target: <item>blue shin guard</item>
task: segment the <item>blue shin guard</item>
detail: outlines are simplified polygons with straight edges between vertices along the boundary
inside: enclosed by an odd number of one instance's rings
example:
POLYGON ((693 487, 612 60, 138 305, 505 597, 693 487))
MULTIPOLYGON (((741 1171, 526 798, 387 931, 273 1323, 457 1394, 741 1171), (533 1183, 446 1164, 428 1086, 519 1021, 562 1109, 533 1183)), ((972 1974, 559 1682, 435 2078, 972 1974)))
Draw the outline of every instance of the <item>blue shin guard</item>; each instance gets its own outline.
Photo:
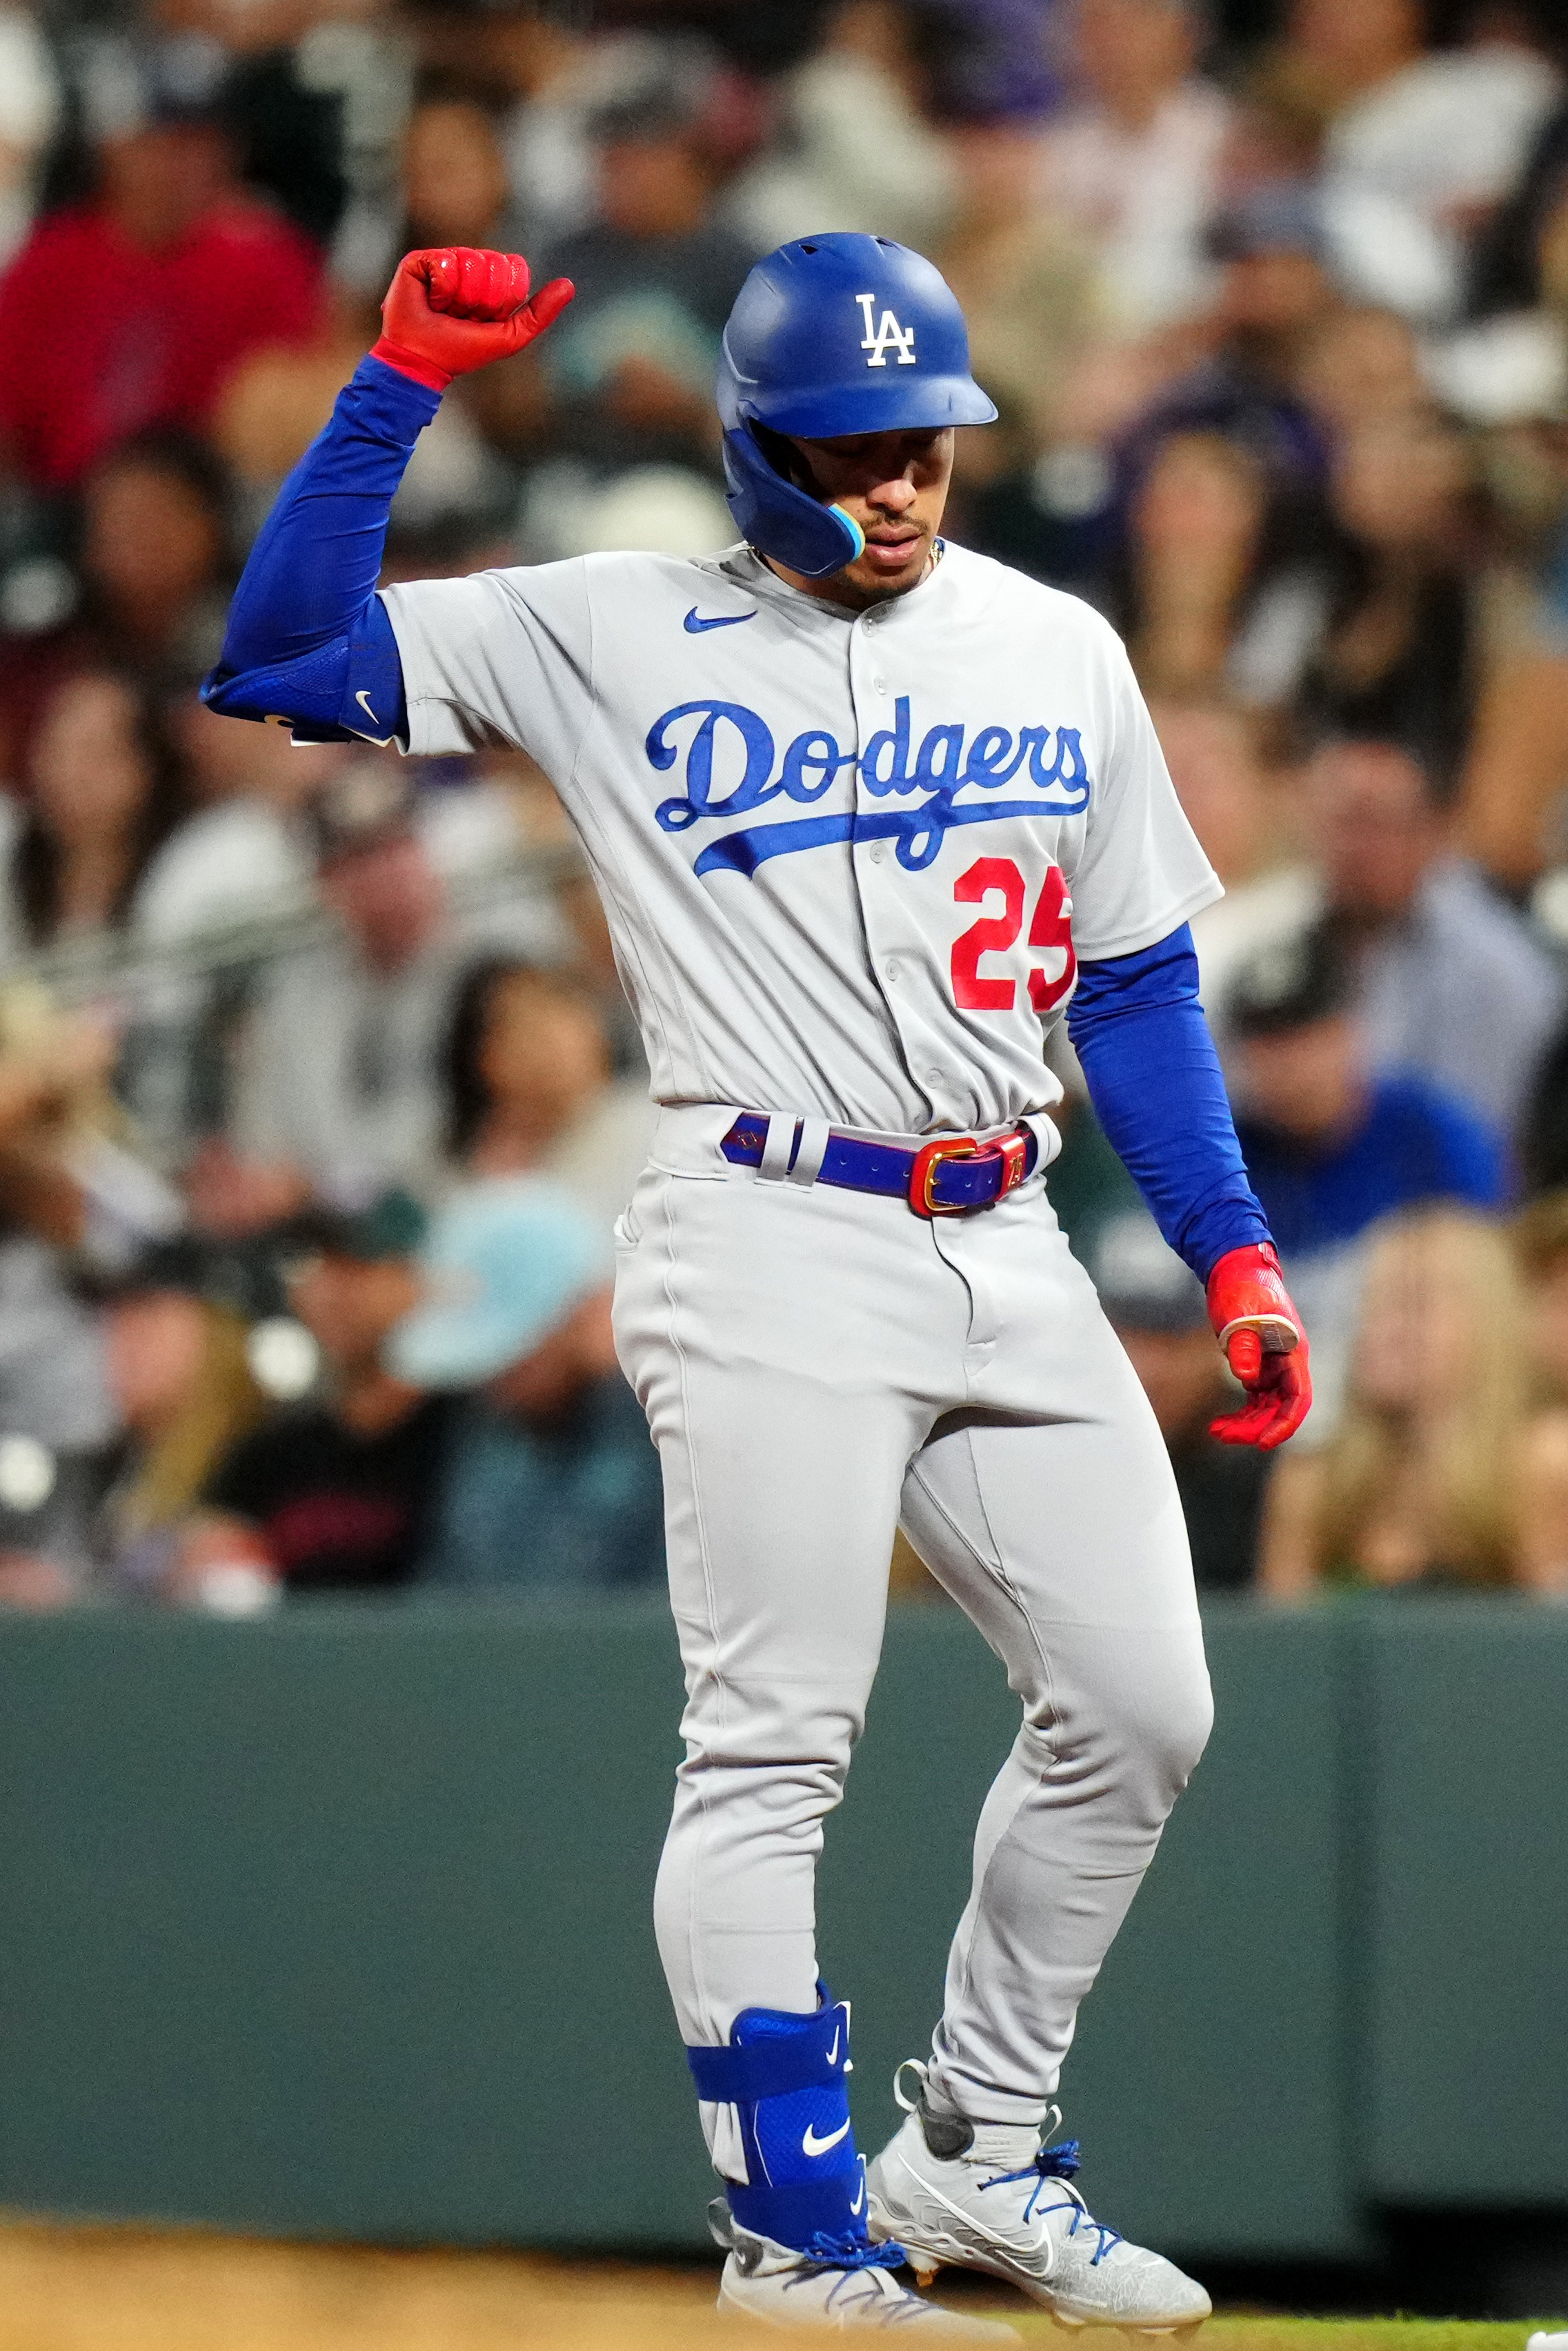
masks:
POLYGON ((686 2054, 701 2101, 734 2105, 739 2117, 747 2169, 747 2184, 727 2184, 732 2217, 742 2228, 816 2260, 851 2268, 887 2261, 889 2249, 873 2244, 867 2234, 864 2166, 854 2147, 846 2085, 849 2064, 849 2006, 825 2000, 810 2015, 753 2007, 736 2018, 727 2047, 688 2046, 686 2054))

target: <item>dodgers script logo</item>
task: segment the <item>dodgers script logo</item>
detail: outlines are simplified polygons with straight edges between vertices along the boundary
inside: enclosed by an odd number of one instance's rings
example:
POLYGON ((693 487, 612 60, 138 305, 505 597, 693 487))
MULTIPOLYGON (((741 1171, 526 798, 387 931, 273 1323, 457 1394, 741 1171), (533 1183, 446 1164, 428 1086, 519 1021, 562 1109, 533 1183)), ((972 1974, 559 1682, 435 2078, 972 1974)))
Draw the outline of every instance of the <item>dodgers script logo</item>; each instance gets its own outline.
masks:
POLYGON ((681 755, 674 732, 690 719, 697 722, 685 747, 685 796, 664 800, 654 813, 662 829, 677 834, 702 821, 742 816, 779 799, 807 804, 820 799, 842 770, 857 771, 867 791, 878 799, 908 799, 909 807, 797 817, 736 830, 704 847, 694 863, 696 875, 727 869, 750 876, 768 858, 831 843, 891 838, 901 863, 912 872, 932 864, 949 829, 1019 817, 1078 815, 1088 804, 1092 786, 1077 728, 982 726, 970 742, 962 724, 938 724, 927 729, 912 758, 911 697, 896 699, 894 726, 873 734, 862 754, 841 749, 831 732, 813 728, 795 737, 779 760, 773 733, 757 712, 735 702, 684 702, 655 719, 645 739, 645 754, 655 771, 668 771, 681 755), (1016 779, 1033 787, 1033 798, 959 798, 964 793, 996 794, 1016 779))

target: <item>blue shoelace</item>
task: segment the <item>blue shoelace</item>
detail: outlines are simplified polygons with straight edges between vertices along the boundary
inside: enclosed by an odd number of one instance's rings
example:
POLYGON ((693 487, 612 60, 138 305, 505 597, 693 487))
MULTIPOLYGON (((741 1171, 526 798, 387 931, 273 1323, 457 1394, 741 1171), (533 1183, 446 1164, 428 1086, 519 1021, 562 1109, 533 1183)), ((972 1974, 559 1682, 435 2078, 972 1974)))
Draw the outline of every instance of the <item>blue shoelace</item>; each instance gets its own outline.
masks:
POLYGON ((801 2250, 803 2259, 815 2269, 837 2269, 852 2272, 877 2268, 898 2268, 907 2260, 904 2249, 894 2242, 875 2242, 846 2233, 835 2238, 819 2231, 801 2250))
MULTIPOLYGON (((1027 2222, 1034 2214, 1046 2181, 1070 2183, 1081 2168, 1080 2142, 1074 2138, 1054 2147, 1041 2147, 1027 2167, 995 2176, 980 2184, 983 2190, 998 2185, 1015 2183, 1033 2178, 1035 2183, 1025 2204, 1021 2218, 1027 2222)), ((1082 2224, 1095 2231, 1100 2240, 1090 2264, 1096 2267, 1115 2244, 1123 2241, 1121 2232, 1092 2219, 1077 2189, 1070 2188, 1066 2197, 1042 2209, 1046 2214, 1057 2210, 1071 2210, 1073 2216, 1068 2235, 1075 2238, 1082 2224)))
POLYGON ((825 2270, 841 2272, 826 2297, 824 2309, 831 2312, 836 2304, 852 2304, 862 2302, 879 2305, 880 2322, 885 2328, 914 2322, 925 2314, 927 2306, 913 2294, 902 2291, 888 2302, 867 2282, 857 2289, 857 2282, 867 2271, 896 2269, 907 2259, 904 2248, 894 2242, 875 2243, 851 2236, 831 2237, 818 2231, 801 2251, 806 2266, 787 2286, 804 2284, 825 2270))

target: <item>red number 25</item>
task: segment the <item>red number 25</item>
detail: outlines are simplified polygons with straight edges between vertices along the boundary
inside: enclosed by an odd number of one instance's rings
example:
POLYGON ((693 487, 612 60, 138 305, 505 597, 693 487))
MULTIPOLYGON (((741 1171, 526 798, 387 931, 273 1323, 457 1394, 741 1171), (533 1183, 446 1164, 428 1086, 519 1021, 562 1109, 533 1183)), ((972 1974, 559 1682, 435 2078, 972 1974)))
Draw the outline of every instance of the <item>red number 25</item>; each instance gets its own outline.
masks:
MULTIPOLYGON (((1006 952, 1013 946, 1022 927, 1026 884, 1018 865, 1009 859, 984 856, 954 883, 956 902, 978 905, 997 893, 1003 899, 1003 913, 983 915, 955 941, 950 958, 955 1003, 965 1009, 1011 1010, 1016 1003, 1017 982, 1014 977, 984 977, 978 967, 983 956, 1006 952)), ((1028 974, 1029 993, 1035 1011, 1042 1016, 1055 1009, 1071 992, 1077 972, 1071 933, 1072 905, 1061 871, 1054 864, 1049 867, 1028 933, 1028 946, 1042 951, 1040 964, 1028 974)))

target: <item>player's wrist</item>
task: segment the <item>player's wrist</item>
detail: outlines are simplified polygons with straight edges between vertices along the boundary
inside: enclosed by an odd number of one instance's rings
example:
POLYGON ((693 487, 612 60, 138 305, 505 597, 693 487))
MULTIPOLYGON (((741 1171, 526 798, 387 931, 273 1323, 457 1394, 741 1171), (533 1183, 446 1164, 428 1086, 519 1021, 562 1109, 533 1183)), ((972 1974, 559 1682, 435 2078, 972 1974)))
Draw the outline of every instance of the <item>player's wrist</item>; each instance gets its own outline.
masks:
POLYGON ((368 356, 402 376, 438 394, 444 394, 454 381, 454 374, 423 354, 413 351, 383 333, 372 347, 368 356))
POLYGON ((1205 1290, 1210 1322, 1222 1347, 1235 1331, 1247 1328, 1277 1331, 1298 1341, 1304 1336, 1301 1319, 1286 1287, 1277 1250, 1270 1240, 1243 1245, 1226 1252, 1212 1268, 1205 1290))

